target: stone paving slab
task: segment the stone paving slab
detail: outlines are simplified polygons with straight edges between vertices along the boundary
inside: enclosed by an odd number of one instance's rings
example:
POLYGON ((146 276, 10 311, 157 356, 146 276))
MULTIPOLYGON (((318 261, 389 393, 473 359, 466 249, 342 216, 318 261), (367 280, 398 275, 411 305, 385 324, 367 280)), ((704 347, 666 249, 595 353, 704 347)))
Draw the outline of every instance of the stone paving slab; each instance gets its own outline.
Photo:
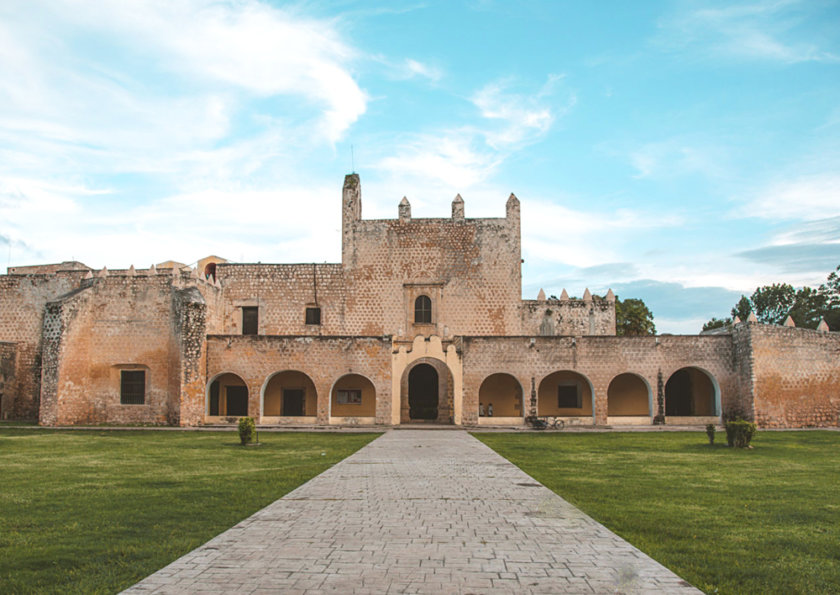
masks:
POLYGON ((587 516, 464 431, 392 430, 304 485, 132 587, 125 593, 372 593, 700 593, 691 585, 587 516))

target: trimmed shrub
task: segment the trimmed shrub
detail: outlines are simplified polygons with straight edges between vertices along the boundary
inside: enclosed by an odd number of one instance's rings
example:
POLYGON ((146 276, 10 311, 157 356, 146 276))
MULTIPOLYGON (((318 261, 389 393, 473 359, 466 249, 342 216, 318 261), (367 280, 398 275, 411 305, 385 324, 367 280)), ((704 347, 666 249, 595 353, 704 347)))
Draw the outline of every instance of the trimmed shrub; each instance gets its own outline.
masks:
POLYGON ((256 428, 254 419, 251 417, 243 417, 239 419, 238 430, 241 442, 242 445, 246 445, 252 442, 256 428))
POLYGON ((714 445, 715 436, 716 428, 714 424, 707 424, 705 431, 708 437, 710 445, 714 445))
POLYGON ((727 442, 729 447, 744 448, 749 447, 752 438, 756 431, 756 424, 740 419, 734 421, 730 421, 726 423, 727 442))

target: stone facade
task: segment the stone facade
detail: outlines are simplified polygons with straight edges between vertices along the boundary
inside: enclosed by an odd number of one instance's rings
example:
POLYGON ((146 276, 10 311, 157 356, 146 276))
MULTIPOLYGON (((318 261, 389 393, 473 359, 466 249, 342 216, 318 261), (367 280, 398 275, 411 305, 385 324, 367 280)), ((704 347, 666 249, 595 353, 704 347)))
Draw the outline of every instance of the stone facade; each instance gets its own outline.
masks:
POLYGON ((355 173, 345 178, 342 196, 342 262, 334 264, 238 264, 213 256, 200 260, 194 269, 173 261, 147 269, 94 271, 78 262, 11 268, 0 279, 0 418, 37 419, 44 425, 107 423, 194 425, 229 423, 246 414, 265 425, 396 424, 427 422, 467 425, 522 425, 527 415, 559 416, 571 424, 706 424, 728 413, 741 413, 765 426, 837 426, 840 415, 840 334, 741 322, 728 334, 693 336, 616 337, 615 296, 540 296, 535 300, 521 299, 520 202, 511 194, 501 218, 467 219, 463 198, 456 196, 449 219, 413 219, 407 198, 398 205, 396 219, 363 220, 360 181, 355 173))

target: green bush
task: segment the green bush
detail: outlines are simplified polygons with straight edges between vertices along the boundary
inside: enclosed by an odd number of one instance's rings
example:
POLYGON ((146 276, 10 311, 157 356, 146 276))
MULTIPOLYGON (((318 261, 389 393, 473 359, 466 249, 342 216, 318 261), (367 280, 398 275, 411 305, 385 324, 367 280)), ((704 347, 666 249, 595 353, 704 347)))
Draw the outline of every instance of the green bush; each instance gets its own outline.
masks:
POLYGON ((705 431, 708 437, 710 445, 714 444, 716 428, 714 424, 707 424, 705 431))
POLYGON ((256 428, 254 419, 251 417, 243 417, 239 419, 238 430, 241 442, 242 445, 246 445, 252 442, 256 428))
POLYGON ((756 431, 756 424, 740 419, 736 419, 738 420, 726 422, 726 428, 727 442, 729 447, 745 448, 749 447, 752 438, 756 431))

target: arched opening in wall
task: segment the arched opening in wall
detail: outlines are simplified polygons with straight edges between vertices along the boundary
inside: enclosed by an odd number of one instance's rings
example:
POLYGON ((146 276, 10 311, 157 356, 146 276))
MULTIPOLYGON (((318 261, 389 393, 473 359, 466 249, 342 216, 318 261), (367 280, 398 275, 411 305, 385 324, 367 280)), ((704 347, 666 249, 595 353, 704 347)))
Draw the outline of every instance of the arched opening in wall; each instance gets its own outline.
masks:
POLYGON ((700 416, 716 416, 717 403, 719 394, 716 383, 713 377, 705 371, 695 367, 685 367, 674 372, 669 378, 665 386, 665 416, 679 417, 700 416))
POLYGON ((537 415, 542 416, 555 416, 567 418, 583 423, 593 423, 592 389, 589 380, 580 373, 568 371, 558 371, 548 375, 540 382, 538 390, 537 415))
POLYGON ((224 373, 219 375, 210 383, 207 394, 206 415, 213 417, 239 417, 248 415, 248 389, 246 383, 238 375, 231 373, 224 373))
POLYGON ((611 382, 608 388, 608 410, 609 424, 630 424, 634 423, 645 424, 650 423, 650 390, 647 384, 641 377, 631 373, 624 373, 615 377, 611 382))
POLYGON ((276 373, 270 377, 263 388, 262 411, 262 417, 315 417, 317 413, 317 395, 315 385, 307 374, 293 369, 276 373))
POLYGON ((204 266, 204 271, 205 279, 215 282, 216 278, 216 263, 211 262, 204 266))
POLYGON ((420 364, 411 369, 408 380, 409 420, 436 420, 438 416, 439 388, 439 377, 437 372, 430 364, 420 364))
POLYGON ((353 418, 357 420, 361 418, 375 418, 376 410, 376 391, 372 382, 367 378, 358 374, 348 374, 338 379, 332 389, 330 403, 330 417, 353 418))
POLYGON ((496 373, 487 377, 479 387, 479 418, 523 418, 523 390, 518 380, 510 374, 502 373, 496 373))

